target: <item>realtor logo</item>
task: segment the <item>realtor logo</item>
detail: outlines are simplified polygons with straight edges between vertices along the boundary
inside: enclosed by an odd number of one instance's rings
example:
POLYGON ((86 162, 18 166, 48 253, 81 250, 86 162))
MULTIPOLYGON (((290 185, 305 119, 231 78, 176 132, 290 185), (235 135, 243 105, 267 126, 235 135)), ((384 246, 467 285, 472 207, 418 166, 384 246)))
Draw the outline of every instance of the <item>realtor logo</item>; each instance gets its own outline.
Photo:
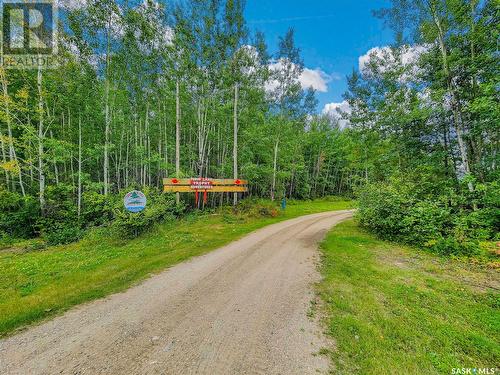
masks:
POLYGON ((54 56, 57 52, 57 19, 57 5, 55 0, 3 0, 1 13, 2 15, 2 48, 1 59, 2 65, 6 68, 14 68, 21 69, 42 67, 47 68, 51 66, 55 60, 54 56))

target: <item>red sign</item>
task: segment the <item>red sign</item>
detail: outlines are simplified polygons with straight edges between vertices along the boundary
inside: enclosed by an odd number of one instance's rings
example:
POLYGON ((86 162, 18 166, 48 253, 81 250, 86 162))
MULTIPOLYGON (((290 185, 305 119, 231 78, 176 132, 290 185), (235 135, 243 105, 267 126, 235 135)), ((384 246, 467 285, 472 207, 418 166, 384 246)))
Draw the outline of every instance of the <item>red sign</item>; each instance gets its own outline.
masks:
POLYGON ((199 178, 197 179, 192 179, 190 182, 191 189, 196 190, 208 190, 212 189, 213 185, 213 181, 209 179, 205 178, 199 178))

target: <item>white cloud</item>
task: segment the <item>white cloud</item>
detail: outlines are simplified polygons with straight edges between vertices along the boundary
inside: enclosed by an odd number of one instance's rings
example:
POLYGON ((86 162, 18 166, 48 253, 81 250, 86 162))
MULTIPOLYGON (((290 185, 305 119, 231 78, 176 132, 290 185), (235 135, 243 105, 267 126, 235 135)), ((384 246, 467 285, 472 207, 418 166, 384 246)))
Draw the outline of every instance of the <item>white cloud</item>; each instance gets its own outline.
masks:
POLYGON ((276 90, 278 86, 278 82, 275 80, 270 80, 266 81, 264 86, 265 88, 266 93, 269 94, 276 90))
POLYGON ((259 54, 257 50, 254 46, 248 45, 244 45, 239 48, 234 57, 239 59, 240 66, 240 70, 243 75, 250 77, 256 73, 258 68, 261 66, 259 59, 259 54))
POLYGON ((161 15, 163 11, 162 6, 157 1, 153 0, 143 0, 142 4, 137 8, 139 11, 148 22, 151 28, 156 31, 155 33, 154 48, 160 48, 166 45, 173 46, 174 34, 174 30, 170 27, 165 25, 161 19, 161 15))
MULTIPOLYGON (((326 73, 319 68, 312 69, 304 68, 298 79, 302 89, 306 90, 312 87, 316 91, 325 93, 328 92, 328 83, 333 80, 337 80, 337 75, 332 76, 326 73)), ((285 68, 285 63, 280 60, 269 64, 269 70, 272 72, 279 72, 285 68)), ((265 83, 267 84, 265 86, 268 92, 272 91, 277 88, 278 84, 276 80, 272 79, 265 83)), ((296 65, 292 63, 292 69, 299 69, 296 65)))
POLYGON ((255 47, 251 45, 245 44, 246 45, 242 45, 239 49, 242 53, 244 53, 250 58, 254 61, 257 62, 259 58, 259 54, 256 48, 257 47, 255 47))
POLYGON ((89 5, 88 4, 87 0, 59 0, 57 3, 59 8, 60 8, 71 11, 78 10, 85 8, 89 5))
POLYGON ((125 34, 125 26, 122 20, 121 9, 119 9, 120 13, 121 14, 117 14, 115 13, 111 14, 111 19, 110 26, 111 34, 115 36, 116 37, 123 37, 125 34))
MULTIPOLYGON (((270 63, 269 62, 268 68, 272 75, 275 74, 280 74, 278 73, 285 70, 285 64, 282 60, 278 60, 278 61, 270 63)), ((271 93, 275 91, 278 87, 279 85, 278 80, 272 78, 265 82, 265 89, 267 93, 271 93)), ((295 64, 292 63, 291 65, 295 70, 295 64)))
POLYGON ((344 114, 348 115, 352 113, 352 109, 347 101, 345 101, 338 103, 329 103, 324 106, 322 113, 328 116, 337 121, 341 129, 343 129, 349 126, 349 121, 342 118, 344 114))
MULTIPOLYGON (((124 33, 124 26, 122 20, 123 11, 120 5, 117 4, 117 13, 113 12, 111 15, 111 20, 110 25, 111 33, 117 37, 123 37, 124 33)), ((89 0, 58 0, 57 4, 59 8, 65 11, 70 11, 83 10, 89 8, 89 6, 94 6, 97 4, 89 4, 89 0)))
POLYGON ((379 47, 375 47, 371 49, 365 54, 359 57, 359 71, 366 77, 375 77, 381 74, 403 68, 404 71, 399 79, 402 83, 417 78, 420 72, 418 62, 422 54, 428 52, 432 45, 427 44, 423 45, 403 46, 396 50, 388 46, 379 47))
POLYGON ((319 92, 323 92, 323 93, 328 91, 328 84, 331 80, 330 76, 324 72, 320 68, 312 69, 304 68, 303 72, 299 78, 299 83, 300 81, 302 89, 307 89, 311 87, 315 90, 319 92))
POLYGON ((388 47, 375 47, 371 49, 367 52, 367 53, 359 57, 359 71, 363 74, 367 74, 369 69, 368 66, 371 60, 376 59, 374 58, 380 59, 384 58, 385 53, 386 54, 390 54, 390 48, 388 47))
POLYGON ((142 6, 144 8, 152 8, 157 11, 160 10, 161 10, 161 4, 154 0, 143 0, 142 4, 139 6, 142 6))
POLYGON ((406 65, 417 63, 420 58, 422 54, 428 52, 431 47, 430 43, 425 45, 421 45, 407 46, 403 47, 402 60, 403 64, 406 65))

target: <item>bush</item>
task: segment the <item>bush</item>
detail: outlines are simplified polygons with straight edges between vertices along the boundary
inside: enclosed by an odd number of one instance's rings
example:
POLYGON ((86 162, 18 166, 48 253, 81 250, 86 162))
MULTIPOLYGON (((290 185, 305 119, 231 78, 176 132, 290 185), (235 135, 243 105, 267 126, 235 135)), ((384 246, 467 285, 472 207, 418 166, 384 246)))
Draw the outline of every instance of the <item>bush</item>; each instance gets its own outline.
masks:
POLYGON ((18 193, 8 191, 0 186, 0 237, 29 238, 33 237, 35 234, 35 230, 34 226, 40 214, 38 201, 33 197, 29 196, 25 197, 18 193))
POLYGON ((253 199, 245 199, 239 202, 237 206, 232 209, 235 214, 250 216, 251 217, 277 217, 279 214, 279 208, 276 202, 273 202, 261 199, 253 199))
POLYGON ((381 184, 379 185, 367 185, 359 194, 359 208, 358 215, 361 225, 368 228, 376 234, 383 238, 394 240, 399 239, 405 229, 405 225, 408 225, 408 219, 405 224, 405 214, 411 203, 401 192, 390 185, 381 184))
POLYGON ((49 186, 45 192, 46 204, 45 215, 37 220, 36 227, 40 235, 51 245, 64 244, 76 241, 81 237, 83 232, 81 224, 78 219, 77 208, 74 198, 74 194, 72 185, 61 184, 49 186))
POLYGON ((82 193, 82 208, 80 220, 85 227, 101 226, 113 220, 113 209, 115 198, 110 195, 106 196, 96 192, 90 191, 82 193))
POLYGON ((38 200, 32 196, 24 197, 17 193, 8 191, 0 186, 0 238, 6 244, 11 242, 15 238, 21 238, 26 239, 41 236, 49 245, 64 244, 76 241, 82 237, 88 228, 105 225, 111 223, 123 234, 127 236, 138 235, 156 223, 160 221, 180 216, 184 210, 184 206, 177 206, 173 197, 162 193, 155 189, 145 189, 144 193, 148 196, 148 206, 144 212, 136 214, 126 212, 123 206, 123 197, 131 188, 118 194, 105 196, 90 189, 83 193, 80 217, 79 214, 73 185, 60 184, 47 187, 45 194, 46 202, 46 209, 42 217, 38 200))
POLYGON ((84 231, 80 226, 78 222, 72 222, 49 221, 45 221, 44 226, 43 237, 47 243, 47 244, 51 245, 66 244, 77 241, 83 237, 84 231))
POLYGON ((364 187, 358 192, 359 200, 359 207, 358 216, 360 224, 384 239, 394 240, 426 248, 443 255, 476 255, 480 250, 479 241, 493 239, 498 231, 498 208, 493 205, 490 197, 497 193, 494 187, 490 186, 478 189, 474 197, 470 198, 468 192, 462 194, 453 192, 446 188, 432 192, 425 188, 425 181, 420 181, 418 184, 400 177, 385 183, 371 184, 364 187), (471 207, 480 206, 475 210, 471 207))
MULTIPOLYGON (((135 237, 147 230, 157 223, 166 220, 172 220, 180 216, 184 211, 184 207, 177 205, 173 196, 164 194, 152 189, 145 191, 148 201, 146 209, 138 213, 131 213, 125 210, 121 199, 115 203, 115 210, 114 208, 115 219, 113 223, 114 227, 118 229, 121 234, 128 237, 135 237)), ((123 197, 125 193, 118 196, 123 197)))
POLYGON ((442 206, 438 203, 429 201, 417 201, 413 205, 408 207, 404 217, 402 219, 402 226, 401 235, 408 243, 423 244, 433 240, 441 239, 446 231, 451 225, 451 216, 450 209, 442 206))
POLYGON ((441 255, 448 256, 452 255, 459 256, 467 256, 478 255, 480 251, 480 247, 478 242, 474 241, 469 241, 459 242, 456 238, 452 237, 447 237, 439 240, 432 244, 431 249, 434 252, 441 255))

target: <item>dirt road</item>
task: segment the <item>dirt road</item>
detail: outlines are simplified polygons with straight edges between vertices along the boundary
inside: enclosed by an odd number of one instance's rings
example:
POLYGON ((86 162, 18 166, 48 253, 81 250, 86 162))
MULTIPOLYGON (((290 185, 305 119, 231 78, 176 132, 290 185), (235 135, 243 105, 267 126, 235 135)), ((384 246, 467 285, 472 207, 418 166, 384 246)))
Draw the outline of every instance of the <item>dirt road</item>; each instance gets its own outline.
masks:
POLYGON ((315 264, 318 258, 317 244, 334 224, 351 216, 349 210, 308 216, 270 226, 206 255, 176 266, 124 292, 75 308, 63 315, 0 342, 0 374, 174 374, 178 375, 197 374, 217 375, 222 374, 314 374, 327 372, 328 360, 317 353, 326 343, 322 337, 320 327, 307 316, 314 296, 312 285, 319 277, 315 264))

